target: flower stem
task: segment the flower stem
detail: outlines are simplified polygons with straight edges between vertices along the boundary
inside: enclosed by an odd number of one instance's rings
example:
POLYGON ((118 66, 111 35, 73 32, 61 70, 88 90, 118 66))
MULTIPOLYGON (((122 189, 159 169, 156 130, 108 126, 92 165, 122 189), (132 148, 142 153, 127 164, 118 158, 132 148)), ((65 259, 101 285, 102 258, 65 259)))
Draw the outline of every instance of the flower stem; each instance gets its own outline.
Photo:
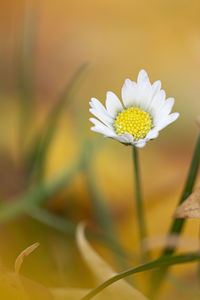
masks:
MULTIPOLYGON (((141 188, 140 173, 139 168, 138 155, 137 148, 133 146, 133 160, 134 164, 135 182, 136 199, 136 203, 138 222, 139 232, 140 238, 140 242, 147 236, 146 229, 145 219, 144 217, 143 204, 141 192, 141 188)), ((141 253, 144 254, 144 249, 142 245, 142 243, 140 243, 141 245, 141 253)))

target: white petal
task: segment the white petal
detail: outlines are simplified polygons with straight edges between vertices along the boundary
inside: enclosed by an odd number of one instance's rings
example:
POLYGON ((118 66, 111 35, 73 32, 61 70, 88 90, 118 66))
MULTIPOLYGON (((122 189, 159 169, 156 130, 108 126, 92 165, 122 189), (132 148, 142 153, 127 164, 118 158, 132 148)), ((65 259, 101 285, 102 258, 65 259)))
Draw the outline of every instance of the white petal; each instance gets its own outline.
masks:
POLYGON ((156 81, 152 84, 152 88, 155 90, 160 90, 161 88, 161 82, 162 81, 158 80, 156 81))
POLYGON ((168 98, 168 99, 164 101, 163 105, 160 106, 160 109, 157 109, 154 114, 154 122, 155 126, 160 122, 158 121, 165 119, 170 113, 174 104, 174 98, 168 98))
POLYGON ((152 88, 150 83, 149 82, 145 82, 141 83, 141 82, 137 84, 136 94, 135 101, 136 106, 140 107, 143 110, 147 111, 147 107, 148 109, 150 102, 151 104, 152 94, 152 88))
POLYGON ((135 146, 139 148, 143 148, 146 144, 146 140, 141 140, 137 142, 136 141, 135 146))
POLYGON ((165 103, 160 112, 162 114, 164 113, 166 115, 170 114, 171 111, 174 104, 175 99, 173 98, 168 98, 165 102, 165 103))
POLYGON ((144 84, 145 83, 150 83, 149 78, 145 70, 141 70, 138 75, 137 82, 140 83, 144 84))
POLYGON ((90 104, 91 107, 100 112, 101 112, 101 114, 105 115, 105 116, 108 121, 108 122, 112 122, 113 120, 112 115, 111 117, 106 109, 101 103, 98 99, 94 98, 92 98, 89 104, 90 104))
POLYGON ((109 118, 107 118, 107 115, 103 113, 102 112, 97 110, 93 108, 90 108, 89 110, 91 114, 93 114, 95 116, 106 125, 111 128, 112 128, 113 119, 111 122, 109 118))
POLYGON ((174 113, 173 113, 167 116, 165 119, 161 120, 160 121, 157 126, 157 128, 159 131, 167 126, 173 122, 178 118, 180 114, 176 112, 174 113))
POLYGON ((123 110, 123 107, 120 101, 117 96, 113 93, 111 92, 107 92, 106 103, 106 107, 109 114, 114 117, 120 112, 123 110))
POLYGON ((166 94, 164 90, 159 90, 161 91, 157 92, 153 99, 151 103, 151 115, 152 115, 154 119, 154 123, 156 122, 157 114, 165 103, 166 94))
POLYGON ((148 132, 145 138, 148 139, 148 140, 157 138, 159 134, 157 128, 154 128, 148 132))
POLYGON ((136 95, 136 83, 131 81, 130 79, 126 79, 124 84, 122 88, 121 95, 122 93, 122 99, 125 107, 127 107, 127 108, 134 104, 134 100, 136 95))
POLYGON ((90 118, 89 120, 96 126, 91 127, 91 130, 102 134, 105 136, 110 137, 114 135, 115 135, 115 134, 114 130, 111 129, 105 125, 101 123, 101 122, 94 118, 90 118))
POLYGON ((159 92, 161 87, 161 83, 159 79, 158 81, 154 82, 151 87, 150 90, 150 95, 148 103, 146 106, 146 111, 150 113, 151 115, 152 111, 152 104, 154 100, 154 99, 159 92))
POLYGON ((112 124, 114 120, 108 113, 104 106, 100 103, 100 101, 94 98, 92 98, 90 103, 89 103, 91 107, 89 110, 90 112, 105 124, 110 127, 112 127, 112 124))
POLYGON ((129 134, 125 134, 121 135, 117 135, 114 137, 112 137, 122 143, 131 144, 133 143, 133 136, 129 134))
POLYGON ((132 143, 133 141, 133 136, 130 134, 123 134, 122 136, 127 142, 128 143, 132 143))

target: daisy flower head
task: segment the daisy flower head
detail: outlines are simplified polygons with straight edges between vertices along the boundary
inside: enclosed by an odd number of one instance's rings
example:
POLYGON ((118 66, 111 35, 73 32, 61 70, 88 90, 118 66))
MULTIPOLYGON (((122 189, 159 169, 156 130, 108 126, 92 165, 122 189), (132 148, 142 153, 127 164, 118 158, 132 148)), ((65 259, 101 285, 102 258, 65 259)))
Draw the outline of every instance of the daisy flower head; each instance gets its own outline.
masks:
POLYGON ((112 138, 124 144, 133 145, 140 148, 144 147, 147 141, 157 138, 160 130, 176 120, 180 116, 177 112, 170 114, 174 103, 174 98, 170 98, 166 99, 166 95, 165 91, 161 89, 161 83, 159 80, 151 84, 147 73, 143 70, 141 70, 138 75, 137 82, 134 82, 127 78, 122 88, 122 103, 115 94, 109 91, 106 96, 106 109, 96 98, 92 98, 90 104, 91 108, 88 110, 97 118, 90 118, 90 120, 94 125, 91 130, 102 134, 106 137, 112 138))

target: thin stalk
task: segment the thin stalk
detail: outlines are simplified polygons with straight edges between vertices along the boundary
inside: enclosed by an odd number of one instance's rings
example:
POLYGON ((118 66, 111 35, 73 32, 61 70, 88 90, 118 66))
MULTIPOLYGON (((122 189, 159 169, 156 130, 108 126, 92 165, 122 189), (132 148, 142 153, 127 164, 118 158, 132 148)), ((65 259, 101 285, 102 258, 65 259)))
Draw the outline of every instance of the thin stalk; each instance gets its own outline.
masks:
POLYGON ((145 222, 143 204, 141 192, 141 188, 140 173, 139 168, 138 155, 137 148, 135 147, 133 147, 133 161, 135 178, 135 182, 136 200, 136 205, 138 222, 139 232, 140 237, 141 253, 144 254, 144 249, 141 242, 147 235, 146 225, 145 222))
MULTIPOLYGON (((178 206, 185 201, 192 192, 195 182, 197 175, 198 170, 200 161, 200 134, 197 139, 197 140, 193 156, 188 174, 184 189, 183 190, 182 194, 179 201, 178 206)), ((155 274, 153 274, 153 281, 151 287, 151 291, 150 295, 156 295, 164 279, 166 274, 167 274, 168 267, 166 267, 161 269, 155 274)), ((169 231, 169 235, 173 234, 180 235, 181 232, 183 228, 185 221, 185 219, 175 219, 172 224, 169 231)), ((176 247, 174 246, 172 247, 166 246, 163 251, 161 255, 161 257, 173 255, 174 251, 175 253, 176 247)))
POLYGON ((169 266, 184 263, 186 263, 199 260, 200 258, 200 254, 199 252, 196 252, 192 253, 188 253, 180 255, 169 257, 165 257, 153 260, 148 262, 121 272, 105 281, 101 284, 95 288, 90 291, 87 295, 80 299, 83 300, 87 300, 91 299, 98 294, 107 287, 116 282, 129 276, 137 273, 142 272, 163 266, 169 266))

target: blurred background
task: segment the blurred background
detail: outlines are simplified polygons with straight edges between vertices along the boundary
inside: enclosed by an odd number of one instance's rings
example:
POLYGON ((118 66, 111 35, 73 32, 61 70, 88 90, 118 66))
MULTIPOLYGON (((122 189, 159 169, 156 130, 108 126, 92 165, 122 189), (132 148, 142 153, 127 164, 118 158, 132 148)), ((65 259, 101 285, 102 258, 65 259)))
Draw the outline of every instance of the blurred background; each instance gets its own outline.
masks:
MULTIPOLYGON (((32 243, 39 240, 40 246, 24 264, 22 271, 23 275, 48 287, 53 286, 92 287, 92 277, 81 259, 74 237, 74 233, 77 223, 84 220, 90 224, 91 231, 99 236, 106 234, 106 225, 111 223, 112 232, 107 233, 117 238, 112 244, 106 236, 94 240, 92 235, 88 237, 102 255, 119 271, 124 267, 116 262, 115 252, 122 248, 132 255, 132 259, 122 259, 126 266, 132 266, 138 263, 138 253, 139 249, 134 194, 131 149, 90 131, 89 114, 89 99, 94 96, 104 103, 106 91, 111 90, 119 96, 125 79, 129 78, 135 81, 141 68, 148 72, 151 82, 160 79, 168 97, 174 97, 176 101, 173 110, 180 112, 180 118, 174 123, 161 132, 158 138, 139 151, 145 208, 149 236, 158 241, 167 231, 184 184, 198 132, 195 120, 199 113, 200 83, 200 1, 167 1, 151 0, 97 1, 9 0, 0 2, 0 198, 1 202, 0 225, 0 262, 6 268, 12 270, 14 261, 19 252, 32 243), (83 272, 87 272, 88 276, 82 276, 83 272)), ((173 279, 167 278, 159 299, 176 299, 180 296, 184 299, 191 299, 190 292, 199 287, 196 279, 197 267, 193 265, 172 267, 173 279), (188 285, 187 294, 183 288, 183 284, 188 285)), ((191 241, 185 244, 185 250, 194 250, 197 246, 199 227, 198 220, 188 220, 183 235, 191 241)), ((137 275, 139 288, 145 293, 146 288, 141 275, 137 275)), ((155 242, 153 257, 159 253, 155 242)))

